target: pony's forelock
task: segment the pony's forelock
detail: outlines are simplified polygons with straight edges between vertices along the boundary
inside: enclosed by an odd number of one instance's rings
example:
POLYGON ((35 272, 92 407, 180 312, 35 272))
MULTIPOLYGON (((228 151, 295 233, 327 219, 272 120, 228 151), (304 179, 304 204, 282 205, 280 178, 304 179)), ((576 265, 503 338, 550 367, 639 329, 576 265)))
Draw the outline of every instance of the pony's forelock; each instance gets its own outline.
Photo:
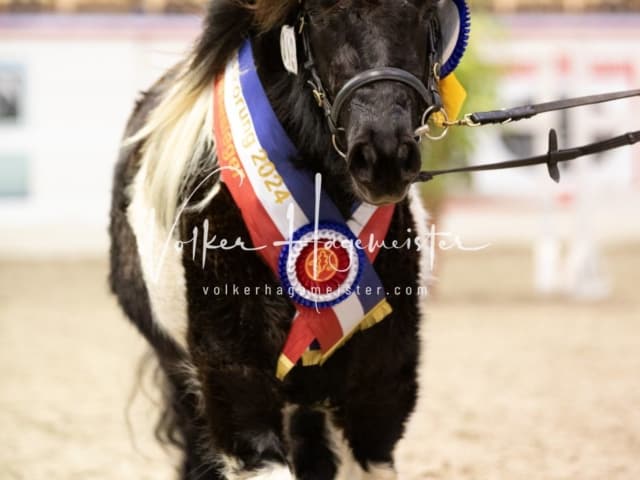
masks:
POLYGON ((294 8, 301 3, 299 0, 257 0, 250 5, 254 13, 254 19, 256 27, 263 32, 268 31, 283 24, 294 8))

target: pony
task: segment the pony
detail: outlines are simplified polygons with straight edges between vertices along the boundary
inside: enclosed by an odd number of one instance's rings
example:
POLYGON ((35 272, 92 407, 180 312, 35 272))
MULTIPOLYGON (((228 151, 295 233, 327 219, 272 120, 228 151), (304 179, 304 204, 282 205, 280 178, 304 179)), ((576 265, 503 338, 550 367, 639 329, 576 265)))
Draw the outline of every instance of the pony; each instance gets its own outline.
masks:
POLYGON ((440 1, 432 0, 210 0, 202 32, 191 53, 140 96, 128 122, 114 176, 110 222, 110 286, 124 312, 148 342, 164 376, 164 412, 158 427, 161 439, 179 446, 184 457, 179 474, 181 479, 396 479, 393 451, 416 404, 421 346, 419 331, 423 316, 419 292, 426 281, 427 253, 412 241, 419 237, 428 238, 426 213, 412 184, 421 167, 421 153, 414 134, 426 105, 413 89, 401 82, 383 81, 363 85, 351 94, 340 114, 338 140, 309 82, 321 81, 327 97, 334 97, 350 78, 373 67, 395 67, 424 80, 436 66, 428 48, 428 39, 442 37, 434 22, 440 1), (381 249, 374 264, 393 310, 384 320, 355 334, 322 365, 296 367, 282 380, 273 375, 296 311, 290 296, 269 294, 267 286, 276 290, 280 283, 258 254, 249 248, 208 248, 200 239, 205 225, 210 238, 241 239, 243 245, 253 245, 245 221, 220 173, 214 133, 214 83, 243 43, 250 41, 258 74, 273 110, 298 152, 291 161, 295 168, 322 174, 324 189, 344 218, 350 217, 354 203, 395 205, 385 240, 404 247, 381 249), (280 39, 284 25, 305 30, 314 60, 314 71, 303 68, 295 76, 283 65, 280 39), (223 293, 228 284, 252 293, 243 297, 223 293))

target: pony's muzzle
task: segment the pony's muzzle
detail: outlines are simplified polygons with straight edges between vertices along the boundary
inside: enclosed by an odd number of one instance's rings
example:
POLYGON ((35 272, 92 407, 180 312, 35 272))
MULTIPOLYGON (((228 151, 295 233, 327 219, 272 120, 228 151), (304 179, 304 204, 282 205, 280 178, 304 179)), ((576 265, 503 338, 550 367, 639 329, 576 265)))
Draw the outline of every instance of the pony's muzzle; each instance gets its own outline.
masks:
POLYGON ((370 123, 361 127, 357 136, 351 141, 347 156, 348 167, 357 193, 366 201, 373 204, 396 203, 404 198, 411 183, 416 179, 421 167, 421 158, 418 144, 412 136, 410 128, 393 128, 393 122, 387 123, 382 118, 380 122, 370 123))
POLYGON ((391 81, 382 81, 361 88, 353 94, 349 104, 348 115, 345 115, 346 138, 348 147, 346 159, 356 194, 363 200, 374 204, 397 203, 405 197, 411 184, 417 177, 421 168, 421 156, 419 146, 414 135, 418 100, 416 93, 408 86, 391 81))

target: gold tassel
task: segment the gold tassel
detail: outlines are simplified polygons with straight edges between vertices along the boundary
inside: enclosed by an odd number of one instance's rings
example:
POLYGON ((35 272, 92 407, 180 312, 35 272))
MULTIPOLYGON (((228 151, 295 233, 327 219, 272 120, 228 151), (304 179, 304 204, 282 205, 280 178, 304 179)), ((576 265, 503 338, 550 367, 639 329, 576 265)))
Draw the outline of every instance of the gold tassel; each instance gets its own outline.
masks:
POLYGON ((322 360, 322 352, 318 350, 307 350, 302 357, 302 365, 305 366, 319 365, 322 360))
MULTIPOLYGON (((392 308, 386 299, 383 299, 364 317, 353 330, 346 335, 326 352, 322 353, 321 351, 311 350, 306 351, 302 357, 302 366, 322 365, 330 358, 335 351, 343 346, 356 332, 368 329, 380 322, 392 312, 392 308)), ((290 371, 295 365, 283 354, 281 354, 278 361, 276 376, 279 380, 283 380, 290 371)))
POLYGON ((326 352, 322 356, 320 364, 324 364, 336 350, 343 346, 356 332, 369 328, 383 320, 388 315, 393 311, 386 299, 383 299, 365 316, 353 330, 346 335, 337 343, 326 352))
POLYGON ((278 360, 277 368, 276 372, 276 376, 279 380, 283 380, 289 372, 290 370, 294 368, 295 364, 288 359, 284 354, 281 354, 278 360))

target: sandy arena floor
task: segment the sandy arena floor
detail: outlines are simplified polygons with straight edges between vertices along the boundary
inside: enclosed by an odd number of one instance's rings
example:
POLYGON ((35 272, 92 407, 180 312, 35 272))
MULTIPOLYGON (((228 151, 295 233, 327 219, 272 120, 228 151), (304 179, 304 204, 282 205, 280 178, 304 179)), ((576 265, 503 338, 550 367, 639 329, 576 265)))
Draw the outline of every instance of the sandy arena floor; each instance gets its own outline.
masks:
MULTIPOLYGON (((500 480, 638 480, 640 474, 640 246, 608 250, 605 263, 615 283, 613 297, 603 303, 581 304, 556 299, 540 300, 530 293, 531 266, 526 251, 490 249, 484 252, 442 254, 438 298, 429 302, 430 319, 425 332, 429 341, 423 373, 425 392, 398 453, 401 479, 500 480)), ((0 268, 0 479, 57 480, 173 479, 167 456, 153 441, 150 426, 155 419, 154 392, 149 378, 129 403, 138 362, 144 350, 143 342, 120 314, 106 287, 106 263, 100 261, 76 263, 27 263, 3 261, 0 268)))

